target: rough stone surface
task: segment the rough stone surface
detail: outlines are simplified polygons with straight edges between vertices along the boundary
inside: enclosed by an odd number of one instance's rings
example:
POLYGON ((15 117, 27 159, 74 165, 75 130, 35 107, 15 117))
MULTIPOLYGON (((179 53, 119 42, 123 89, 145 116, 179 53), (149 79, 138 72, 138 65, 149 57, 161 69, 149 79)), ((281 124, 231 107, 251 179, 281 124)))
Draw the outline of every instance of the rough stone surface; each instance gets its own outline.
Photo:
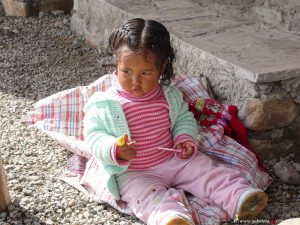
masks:
POLYGON ((249 138, 249 141, 250 145, 254 150, 262 159, 266 159, 270 160, 270 159, 283 156, 291 152, 295 152, 299 154, 299 149, 295 144, 293 140, 286 139, 280 140, 274 140, 270 138, 264 139, 260 139, 256 138, 249 138))
POLYGON ((259 99, 252 98, 247 101, 241 109, 238 114, 239 117, 243 123, 246 128, 257 131, 264 131, 269 129, 282 127, 289 126, 297 116, 298 112, 296 104, 291 100, 285 100, 287 101, 276 99, 272 99, 263 101, 259 99))
POLYGON ((196 0, 194 1, 200 3, 198 4, 203 4, 203 2, 210 4, 211 7, 215 9, 221 14, 225 12, 238 19, 255 18, 263 22, 287 31, 292 31, 296 33, 300 33, 300 19, 299 21, 300 13, 300 2, 296 0, 245 0, 241 1, 229 0, 196 0))
POLYGON ((300 78, 296 78, 298 79, 292 79, 281 81, 281 84, 284 89, 288 91, 293 98, 296 103, 300 104, 300 78))
POLYGON ((274 172, 284 183, 296 185, 300 185, 300 175, 296 170, 296 168, 293 168, 293 166, 285 161, 281 161, 277 163, 276 163, 274 167, 274 172))
POLYGON ((248 130, 248 138, 253 149, 258 152, 261 157, 265 159, 271 159, 277 157, 283 156, 290 152, 294 152, 300 161, 300 150, 299 146, 300 143, 299 138, 300 136, 299 121, 295 121, 291 126, 282 128, 278 128, 262 132, 256 131, 248 130))
POLYGON ((254 10, 257 16, 258 15, 264 21, 270 24, 277 26, 286 30, 295 32, 299 34, 300 30, 300 3, 299 1, 291 0, 267 0, 269 1, 264 1, 263 5, 260 7, 255 7, 254 10))
POLYGON ((30 6, 28 2, 12 0, 2 0, 3 8, 4 6, 5 14, 8 16, 29 16, 30 14, 30 6))

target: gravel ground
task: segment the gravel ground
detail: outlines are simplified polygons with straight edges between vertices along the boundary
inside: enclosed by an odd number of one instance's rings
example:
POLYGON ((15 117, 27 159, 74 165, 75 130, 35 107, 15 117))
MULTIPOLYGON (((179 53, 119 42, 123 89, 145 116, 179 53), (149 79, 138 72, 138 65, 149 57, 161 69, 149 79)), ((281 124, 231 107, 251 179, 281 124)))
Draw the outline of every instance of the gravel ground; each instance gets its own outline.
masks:
MULTIPOLYGON (((80 85, 88 84, 107 72, 99 65, 100 55, 96 50, 84 45, 84 41, 73 36, 70 30, 70 15, 45 15, 41 17, 19 18, 0 17, 0 147, 8 180, 8 186, 12 202, 8 212, 0 213, 0 224, 70 224, 74 225, 99 224, 137 225, 142 223, 132 217, 124 215, 107 205, 99 205, 57 178, 62 173, 67 159, 70 155, 61 147, 36 129, 28 128, 24 120, 27 112, 33 109, 33 102, 62 90, 80 85)), ((299 208, 300 204, 300 186, 282 184, 273 174, 274 182, 267 191, 270 199, 270 205, 260 217, 264 222, 254 221, 243 223, 245 224, 272 224, 277 219, 296 217, 300 216, 299 208)), ((271 174, 276 160, 265 162, 271 174)), ((291 154, 284 158, 290 162, 294 163, 295 157, 291 154)), ((232 222, 227 224, 237 224, 232 222)))

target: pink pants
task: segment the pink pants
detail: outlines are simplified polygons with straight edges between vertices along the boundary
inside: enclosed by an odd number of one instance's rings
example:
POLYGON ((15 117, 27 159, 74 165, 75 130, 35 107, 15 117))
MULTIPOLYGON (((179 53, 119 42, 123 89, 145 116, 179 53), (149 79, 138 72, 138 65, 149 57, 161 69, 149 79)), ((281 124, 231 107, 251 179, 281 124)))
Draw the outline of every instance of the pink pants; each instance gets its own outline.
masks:
POLYGON ((207 202, 214 203, 221 206, 233 219, 236 209, 236 205, 241 194, 247 190, 253 188, 249 182, 243 176, 239 171, 221 166, 216 166, 214 162, 205 154, 198 152, 191 159, 185 160, 174 156, 170 159, 154 167, 140 171, 129 171, 117 176, 117 180, 122 200, 128 203, 129 208, 134 212, 136 216, 149 225, 159 225, 164 224, 164 220, 175 215, 180 215, 191 221, 193 220, 184 206, 176 197, 180 193, 175 189, 182 189, 207 202))

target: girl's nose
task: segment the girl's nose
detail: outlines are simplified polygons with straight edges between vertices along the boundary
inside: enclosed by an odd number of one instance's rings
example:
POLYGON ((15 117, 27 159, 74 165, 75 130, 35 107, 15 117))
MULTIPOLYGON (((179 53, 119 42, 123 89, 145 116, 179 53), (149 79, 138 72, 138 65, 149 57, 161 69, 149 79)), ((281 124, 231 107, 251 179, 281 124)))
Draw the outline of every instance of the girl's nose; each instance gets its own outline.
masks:
POLYGON ((132 79, 132 84, 135 85, 140 84, 141 83, 141 79, 140 75, 134 75, 132 79))

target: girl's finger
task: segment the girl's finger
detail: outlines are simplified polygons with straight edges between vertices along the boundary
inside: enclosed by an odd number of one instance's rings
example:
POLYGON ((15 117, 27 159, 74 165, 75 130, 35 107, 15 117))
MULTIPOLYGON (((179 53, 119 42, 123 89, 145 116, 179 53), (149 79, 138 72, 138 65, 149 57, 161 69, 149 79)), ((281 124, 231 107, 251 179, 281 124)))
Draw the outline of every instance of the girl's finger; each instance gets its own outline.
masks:
POLYGON ((128 134, 124 134, 124 139, 127 144, 128 141, 128 134))
POLYGON ((182 143, 180 143, 176 145, 176 149, 180 149, 183 148, 182 143))
POLYGON ((188 145, 187 148, 189 151, 193 151, 194 147, 190 145, 188 145))
POLYGON ((129 146, 130 147, 134 147, 135 141, 133 141, 126 144, 129 146))

